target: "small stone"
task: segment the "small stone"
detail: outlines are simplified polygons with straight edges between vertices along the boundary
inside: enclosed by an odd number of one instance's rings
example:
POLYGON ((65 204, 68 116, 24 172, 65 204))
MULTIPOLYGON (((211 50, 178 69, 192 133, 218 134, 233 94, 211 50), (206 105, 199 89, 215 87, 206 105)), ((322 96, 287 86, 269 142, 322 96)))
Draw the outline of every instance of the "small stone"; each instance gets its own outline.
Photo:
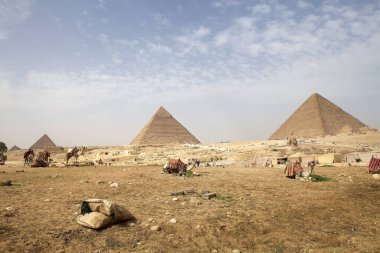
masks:
POLYGON ((196 190, 192 189, 188 189, 184 192, 187 196, 188 195, 196 193, 196 190))
POLYGON ((184 206, 186 205, 186 202, 181 202, 181 205, 184 206))
POLYGON ((169 224, 170 223, 174 224, 177 223, 176 219, 174 218, 173 218, 169 220, 169 224))
POLYGON ((215 249, 212 250, 213 253, 217 253, 218 251, 215 249))
POLYGON ((380 174, 373 174, 372 178, 373 176, 373 179, 378 180, 380 180, 380 174))
POLYGON ((13 207, 6 207, 5 210, 8 211, 13 211, 16 209, 13 207))
POLYGON ((133 223, 129 223, 129 226, 135 226, 135 223, 131 222, 133 223))
POLYGON ((202 204, 201 200, 200 200, 195 197, 190 197, 190 203, 198 205, 201 205, 202 204))
POLYGON ((205 193, 207 194, 203 194, 202 197, 204 199, 210 199, 216 197, 216 193, 205 193))
POLYGON ((171 196, 175 196, 184 195, 184 191, 179 191, 177 192, 173 192, 172 191, 171 196))
POLYGON ((119 184, 115 182, 113 183, 112 184, 111 182, 110 187, 115 188, 119 187, 119 184))
POLYGON ((165 212, 165 215, 170 215, 170 212, 165 212))
POLYGON ((172 198, 172 201, 178 201, 178 198, 172 198))
POLYGON ((51 202, 51 199, 46 199, 43 201, 47 202, 51 202))
POLYGON ((236 249, 232 250, 232 253, 240 253, 240 250, 236 249))
POLYGON ((149 229, 151 229, 151 231, 157 231, 161 230, 161 227, 159 226, 153 226, 149 229))
POLYGON ((148 218, 147 221, 149 222, 151 222, 155 219, 153 218, 148 218))

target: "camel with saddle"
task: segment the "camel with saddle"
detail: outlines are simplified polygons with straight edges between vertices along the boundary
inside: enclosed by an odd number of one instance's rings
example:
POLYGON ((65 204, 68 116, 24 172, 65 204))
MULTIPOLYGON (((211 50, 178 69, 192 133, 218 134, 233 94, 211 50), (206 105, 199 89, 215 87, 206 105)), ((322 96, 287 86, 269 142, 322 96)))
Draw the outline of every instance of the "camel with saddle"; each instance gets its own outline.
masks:
POLYGON ((66 161, 65 165, 68 166, 69 161, 72 157, 73 159, 73 165, 78 165, 78 160, 79 156, 84 155, 85 151, 86 151, 86 147, 82 147, 82 149, 81 150, 76 147, 68 149, 68 150, 65 157, 66 161))
POLYGON ((44 152, 39 152, 36 157, 36 159, 34 159, 31 165, 31 167, 49 167, 50 161, 50 153, 47 151, 42 151, 44 152))
POLYGON ((284 170, 284 174, 285 174, 287 178, 291 178, 293 179, 297 177, 308 177, 313 173, 315 165, 316 165, 316 161, 313 160, 313 161, 308 162, 308 171, 304 171, 299 161, 293 162, 288 161, 284 170))
POLYGON ((191 165, 193 166, 192 167, 188 169, 187 167, 188 165, 184 163, 179 159, 168 159, 163 168, 163 172, 166 173, 170 174, 174 173, 179 175, 180 176, 185 175, 185 173, 189 170, 193 169, 194 165, 195 167, 195 163, 191 165))

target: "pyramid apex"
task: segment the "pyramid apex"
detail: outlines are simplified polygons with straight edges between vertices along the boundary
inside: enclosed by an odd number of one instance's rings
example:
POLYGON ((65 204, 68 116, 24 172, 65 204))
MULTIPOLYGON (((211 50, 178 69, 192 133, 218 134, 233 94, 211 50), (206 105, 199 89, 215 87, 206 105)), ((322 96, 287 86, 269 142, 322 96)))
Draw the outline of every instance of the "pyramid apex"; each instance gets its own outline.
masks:
POLYGON ((34 149, 41 148, 52 147, 56 147, 56 145, 54 143, 47 134, 44 134, 37 142, 33 144, 30 148, 34 149))
POLYGON ((155 116, 166 117, 171 117, 172 115, 162 106, 160 106, 155 115, 155 116))

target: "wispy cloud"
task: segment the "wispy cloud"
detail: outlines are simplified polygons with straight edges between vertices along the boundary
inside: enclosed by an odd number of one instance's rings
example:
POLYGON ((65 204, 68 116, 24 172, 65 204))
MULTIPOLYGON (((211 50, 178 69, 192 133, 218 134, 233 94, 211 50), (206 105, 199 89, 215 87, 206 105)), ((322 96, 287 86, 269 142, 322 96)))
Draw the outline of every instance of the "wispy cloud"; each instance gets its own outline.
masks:
POLYGON ((30 0, 16 0, 12 1, 1 1, 0 4, 0 41, 8 38, 13 25, 20 23, 26 20, 31 14, 30 10, 32 3, 30 0))

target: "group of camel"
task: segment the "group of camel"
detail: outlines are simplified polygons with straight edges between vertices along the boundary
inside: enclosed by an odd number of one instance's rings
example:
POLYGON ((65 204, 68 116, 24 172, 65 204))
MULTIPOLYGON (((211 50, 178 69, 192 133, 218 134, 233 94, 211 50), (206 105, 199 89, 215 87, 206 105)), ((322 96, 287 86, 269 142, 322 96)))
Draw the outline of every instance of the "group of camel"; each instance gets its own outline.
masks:
MULTIPOLYGON (((24 166, 37 167, 48 167, 52 159, 50 159, 50 152, 45 150, 46 151, 39 152, 35 158, 35 154, 33 150, 33 149, 30 149, 24 153, 24 166)), ((79 156, 84 155, 85 151, 86 151, 86 147, 82 147, 82 149, 78 149, 77 147, 69 148, 65 156, 65 163, 62 163, 66 166, 69 166, 69 160, 73 158, 73 164, 71 165, 78 165, 78 160, 79 156)))

